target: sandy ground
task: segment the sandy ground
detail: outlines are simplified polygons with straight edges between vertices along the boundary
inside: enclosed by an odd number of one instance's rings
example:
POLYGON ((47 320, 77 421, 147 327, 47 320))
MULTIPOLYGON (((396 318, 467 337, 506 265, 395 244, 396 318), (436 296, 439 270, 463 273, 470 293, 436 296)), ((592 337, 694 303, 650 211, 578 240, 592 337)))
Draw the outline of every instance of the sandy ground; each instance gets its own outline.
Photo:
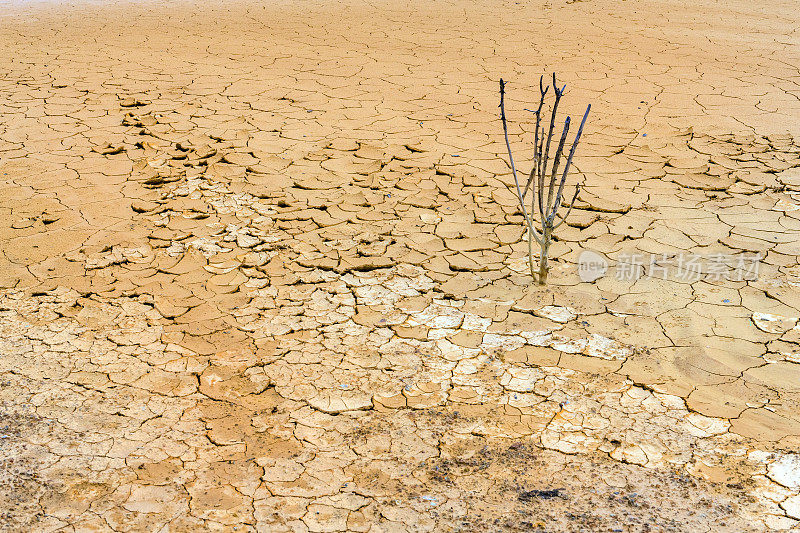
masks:
POLYGON ((0 529, 10 531, 756 531, 797 528, 800 523, 800 325, 800 18, 794 2, 585 0, 535 2, 179 2, 147 0, 127 3, 0 2, 0 529), (568 87, 562 108, 576 115, 591 101, 593 108, 571 179, 585 184, 576 211, 558 233, 551 285, 532 286, 497 113, 499 77, 507 79, 511 135, 521 166, 527 169, 538 75, 554 70, 568 87), (593 250, 611 261, 607 274, 593 282, 580 282, 577 265, 582 250, 593 250), (738 259, 760 255, 758 279, 740 279, 738 259), (690 276, 679 268, 686 257, 697 257, 706 270, 690 276))

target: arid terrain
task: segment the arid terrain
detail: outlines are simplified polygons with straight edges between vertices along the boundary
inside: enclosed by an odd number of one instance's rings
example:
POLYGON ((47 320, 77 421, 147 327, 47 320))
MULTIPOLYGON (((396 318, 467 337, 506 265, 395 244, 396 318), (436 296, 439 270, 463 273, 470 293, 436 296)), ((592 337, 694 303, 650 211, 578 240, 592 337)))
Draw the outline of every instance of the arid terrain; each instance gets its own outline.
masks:
POLYGON ((543 531, 696 532, 794 530, 800 529, 800 16, 795 1, 580 0, 262 1, 0 2, 0 531, 315 531, 543 531), (549 285, 533 284, 498 112, 498 79, 506 79, 510 139, 523 172, 530 168, 539 76, 555 71, 567 87, 561 109, 574 117, 593 105, 568 183, 584 184, 575 209, 556 234, 549 285), (589 249, 609 265, 593 282, 579 278, 580 254, 589 249))

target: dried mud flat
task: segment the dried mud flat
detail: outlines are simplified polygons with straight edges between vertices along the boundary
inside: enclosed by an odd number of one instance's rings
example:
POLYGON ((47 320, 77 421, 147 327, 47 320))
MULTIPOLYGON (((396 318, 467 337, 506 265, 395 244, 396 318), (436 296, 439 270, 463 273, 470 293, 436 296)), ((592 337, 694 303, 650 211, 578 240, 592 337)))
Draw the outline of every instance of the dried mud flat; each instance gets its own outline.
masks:
POLYGON ((255 3, 0 4, 0 288, 0 531, 753 531, 797 529, 800 522, 800 118, 798 16, 793 3, 584 1, 569 2, 255 3), (530 141, 528 104, 536 99, 539 74, 556 68, 569 89, 563 105, 574 114, 590 101, 594 108, 572 177, 586 184, 575 212, 550 251, 557 262, 547 289, 531 285, 497 114, 497 79, 510 78, 508 107, 516 149, 530 141), (588 248, 618 262, 627 251, 674 261, 686 256, 761 256, 758 280, 706 275, 686 278, 645 263, 634 280, 608 274, 589 284, 578 279, 578 256, 588 248))

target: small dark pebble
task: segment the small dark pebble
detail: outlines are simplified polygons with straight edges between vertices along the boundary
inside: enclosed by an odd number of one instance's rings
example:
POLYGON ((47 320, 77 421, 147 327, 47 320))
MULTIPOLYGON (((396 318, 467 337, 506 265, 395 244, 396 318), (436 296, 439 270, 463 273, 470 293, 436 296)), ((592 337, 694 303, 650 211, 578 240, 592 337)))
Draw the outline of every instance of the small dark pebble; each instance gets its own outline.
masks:
POLYGON ((550 489, 540 490, 536 489, 528 491, 524 491, 519 493, 518 498, 521 501, 529 502, 535 498, 546 499, 550 499, 554 498, 561 497, 561 492, 565 489, 550 489))

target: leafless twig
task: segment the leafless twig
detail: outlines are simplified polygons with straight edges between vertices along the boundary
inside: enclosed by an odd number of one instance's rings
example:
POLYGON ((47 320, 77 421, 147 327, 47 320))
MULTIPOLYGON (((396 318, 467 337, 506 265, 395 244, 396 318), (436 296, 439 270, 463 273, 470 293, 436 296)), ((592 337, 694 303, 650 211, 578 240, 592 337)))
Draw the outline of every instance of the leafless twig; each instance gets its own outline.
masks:
POLYGON ((569 169, 591 107, 588 105, 575 138, 569 152, 559 180, 558 172, 570 126, 571 117, 567 116, 551 164, 550 159, 550 150, 554 135, 558 105, 566 88, 566 84, 559 89, 554 72, 552 83, 555 95, 550 115, 547 136, 545 140, 545 128, 542 124, 542 113, 549 87, 543 84, 543 75, 540 79, 540 103, 535 113, 534 154, 531 170, 524 188, 520 186, 509 140, 504 101, 505 93, 505 81, 500 79, 500 106, 503 128, 508 155, 519 203, 528 231, 528 252, 531 275, 536 279, 533 256, 533 240, 540 245, 538 281, 540 285, 546 284, 548 272, 548 255, 554 231, 564 222, 571 211, 580 191, 580 187, 577 183, 575 191, 564 216, 558 214, 569 169), (534 211, 538 211, 538 221, 534 220, 534 211), (528 191, 532 192, 528 205, 528 191), (556 223, 556 215, 560 219, 556 223))

